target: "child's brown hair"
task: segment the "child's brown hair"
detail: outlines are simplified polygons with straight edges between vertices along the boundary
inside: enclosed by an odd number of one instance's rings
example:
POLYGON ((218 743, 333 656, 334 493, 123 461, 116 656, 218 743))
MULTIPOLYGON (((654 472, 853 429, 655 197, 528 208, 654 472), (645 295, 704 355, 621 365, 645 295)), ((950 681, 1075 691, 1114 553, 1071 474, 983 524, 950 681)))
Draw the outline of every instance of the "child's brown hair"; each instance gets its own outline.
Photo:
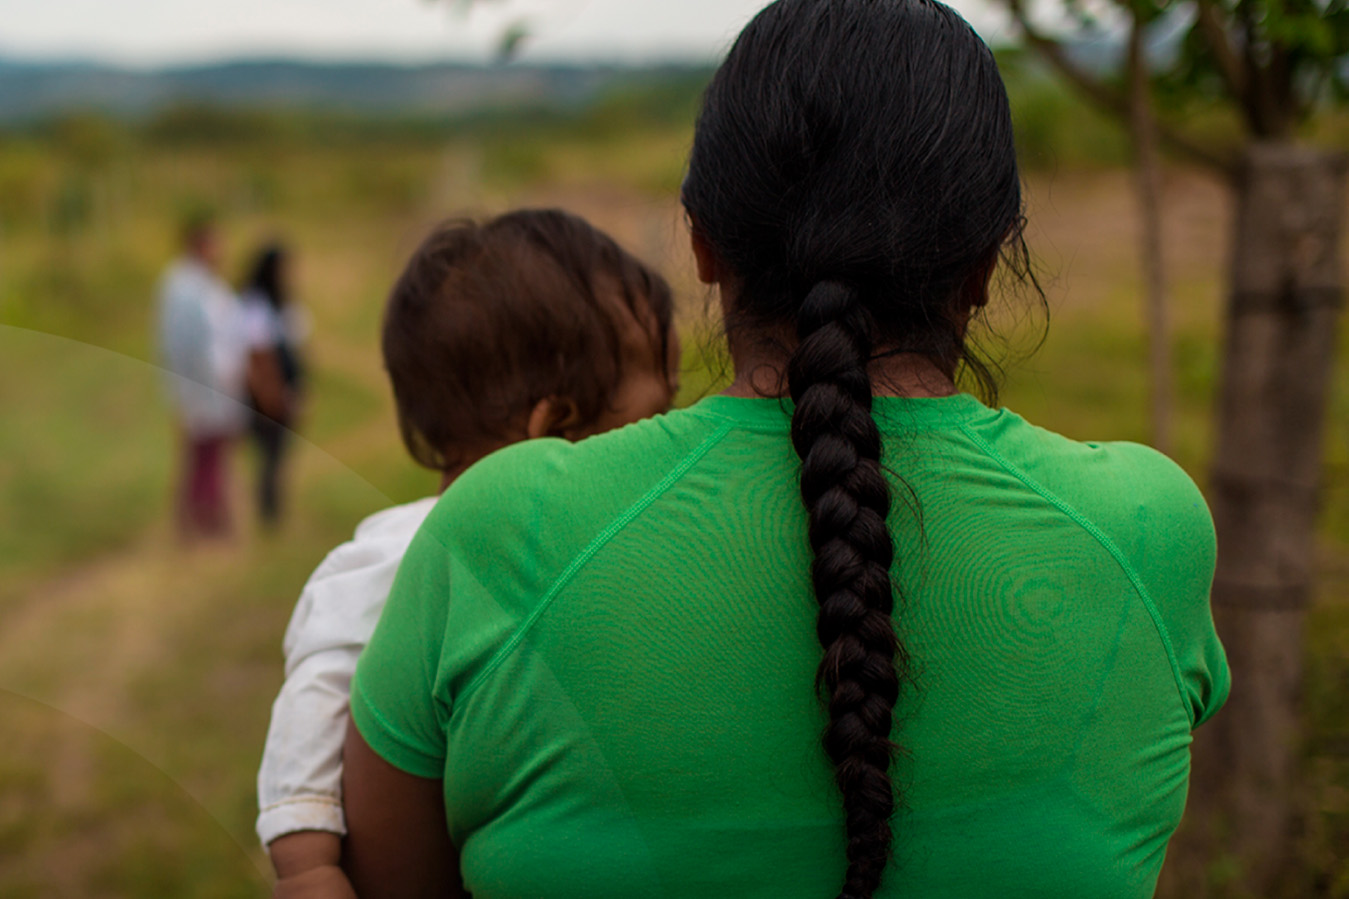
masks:
POLYGON ((592 423, 604 412, 623 376, 623 315, 638 323, 650 337, 653 364, 665 375, 674 308, 667 282, 581 218, 560 210, 519 210, 485 222, 453 221, 437 227, 415 252, 391 291, 383 322, 382 351, 394 393, 402 438, 413 459, 429 468, 449 472, 481 445, 517 439, 522 418, 541 400, 560 396, 575 404, 576 418, 592 423))

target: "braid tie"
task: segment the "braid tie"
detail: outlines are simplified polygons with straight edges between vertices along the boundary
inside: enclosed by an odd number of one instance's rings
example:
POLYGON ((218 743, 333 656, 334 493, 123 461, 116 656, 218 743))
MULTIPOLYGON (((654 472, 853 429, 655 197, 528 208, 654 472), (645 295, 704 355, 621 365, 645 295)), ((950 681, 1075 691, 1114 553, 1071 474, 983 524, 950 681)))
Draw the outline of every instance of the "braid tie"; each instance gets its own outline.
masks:
POLYGON ((815 685, 825 695, 829 721, 821 742, 835 769, 835 780, 842 794, 847 842, 847 869, 840 899, 869 899, 878 887, 890 856, 895 795, 889 772, 896 748, 890 741, 893 709, 898 697, 900 679, 896 658, 904 661, 892 621, 894 600, 889 570, 895 553, 886 523, 891 497, 880 466, 881 438, 871 413, 872 397, 868 370, 874 323, 851 286, 823 280, 808 293, 798 313, 798 347, 788 366, 789 389, 796 406, 790 430, 794 448, 802 460, 801 494, 809 516, 809 540, 815 556, 810 573, 819 606, 816 632, 824 652, 815 685))

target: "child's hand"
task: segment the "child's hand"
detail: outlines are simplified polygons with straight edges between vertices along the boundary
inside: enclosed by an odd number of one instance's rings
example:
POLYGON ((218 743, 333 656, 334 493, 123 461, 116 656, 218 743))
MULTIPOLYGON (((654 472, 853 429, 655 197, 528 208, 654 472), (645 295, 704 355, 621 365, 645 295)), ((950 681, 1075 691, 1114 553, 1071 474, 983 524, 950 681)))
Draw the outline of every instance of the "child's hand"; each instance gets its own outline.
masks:
POLYGON ((324 865, 307 870, 300 874, 280 879, 276 885, 272 899, 357 899, 355 891, 341 869, 335 865, 324 865))

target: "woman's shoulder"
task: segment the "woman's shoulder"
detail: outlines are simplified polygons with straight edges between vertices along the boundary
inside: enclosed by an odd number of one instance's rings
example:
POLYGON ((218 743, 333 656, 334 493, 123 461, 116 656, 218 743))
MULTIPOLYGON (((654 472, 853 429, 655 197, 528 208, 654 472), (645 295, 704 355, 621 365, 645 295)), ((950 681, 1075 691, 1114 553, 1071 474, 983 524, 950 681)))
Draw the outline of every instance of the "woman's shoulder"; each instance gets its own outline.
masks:
POLYGON ((1158 553, 1177 547, 1180 553, 1211 573, 1216 555, 1216 535, 1208 505, 1198 485, 1177 462, 1156 449, 1135 442, 1084 443, 1084 454, 1093 461, 1090 478, 1074 485, 1076 503, 1110 528, 1113 537, 1141 569, 1150 568, 1158 553))
POLYGON ((988 420, 988 427, 971 429, 971 437, 1004 466, 1032 485, 1083 507, 1110 509, 1139 503, 1156 504, 1207 511, 1202 495, 1189 474, 1170 457, 1151 447, 1127 440, 1078 440, 1033 424, 1005 409, 1001 414, 988 420))
POLYGON ((1211 573, 1216 547, 1212 519, 1202 493, 1190 475, 1172 459, 1153 448, 1131 441, 1080 441, 1029 423, 1006 409, 983 426, 966 429, 970 437, 1007 472, 1079 524, 1121 557, 1121 561, 1141 570, 1166 557, 1176 557, 1175 547, 1184 547, 1182 555, 1211 573))
POLYGON ((446 543, 469 536, 475 542, 517 538, 522 532, 544 528, 559 538, 581 540, 609 524, 671 474, 716 424, 677 410, 574 442, 556 438, 537 438, 508 446, 475 463, 449 487, 428 520, 427 526, 443 536, 446 543))
MULTIPOLYGON (((1199 581, 1211 580, 1216 553, 1215 529, 1204 495, 1186 470, 1165 454, 1149 446, 1129 441, 1081 441, 1029 424, 1015 415, 1006 415, 999 434, 980 435, 1008 469, 1032 489, 1075 520, 1118 557, 1140 584, 1165 592, 1162 583, 1183 569, 1199 581)), ((1206 588, 1192 592, 1207 598, 1206 588)))
POLYGON ((1015 470, 1025 483, 1085 529, 1126 573, 1151 615, 1174 670, 1193 723, 1201 722, 1223 703, 1230 681, 1220 642, 1215 635, 1210 609, 1210 592, 1216 564, 1217 544, 1213 521, 1202 493, 1190 475, 1171 458, 1151 447, 1129 441, 1077 441, 1018 420, 1008 420, 1000 440, 989 442, 1006 456, 1008 470, 1015 470))

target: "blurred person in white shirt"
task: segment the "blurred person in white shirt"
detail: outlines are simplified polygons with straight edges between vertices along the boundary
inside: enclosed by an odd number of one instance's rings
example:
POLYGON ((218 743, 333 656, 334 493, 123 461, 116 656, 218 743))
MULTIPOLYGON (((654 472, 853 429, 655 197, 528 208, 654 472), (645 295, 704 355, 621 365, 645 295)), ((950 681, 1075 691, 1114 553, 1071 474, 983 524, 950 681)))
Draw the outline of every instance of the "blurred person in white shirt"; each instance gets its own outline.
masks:
POLYGON ((244 402, 249 349, 239 302, 231 287, 217 274, 222 250, 216 226, 212 218, 200 216, 189 221, 183 231, 183 254, 167 269, 159 285, 158 333, 159 347, 182 443, 182 470, 177 507, 180 526, 185 537, 224 535, 231 529, 226 486, 226 457, 230 443, 248 421, 244 402))

